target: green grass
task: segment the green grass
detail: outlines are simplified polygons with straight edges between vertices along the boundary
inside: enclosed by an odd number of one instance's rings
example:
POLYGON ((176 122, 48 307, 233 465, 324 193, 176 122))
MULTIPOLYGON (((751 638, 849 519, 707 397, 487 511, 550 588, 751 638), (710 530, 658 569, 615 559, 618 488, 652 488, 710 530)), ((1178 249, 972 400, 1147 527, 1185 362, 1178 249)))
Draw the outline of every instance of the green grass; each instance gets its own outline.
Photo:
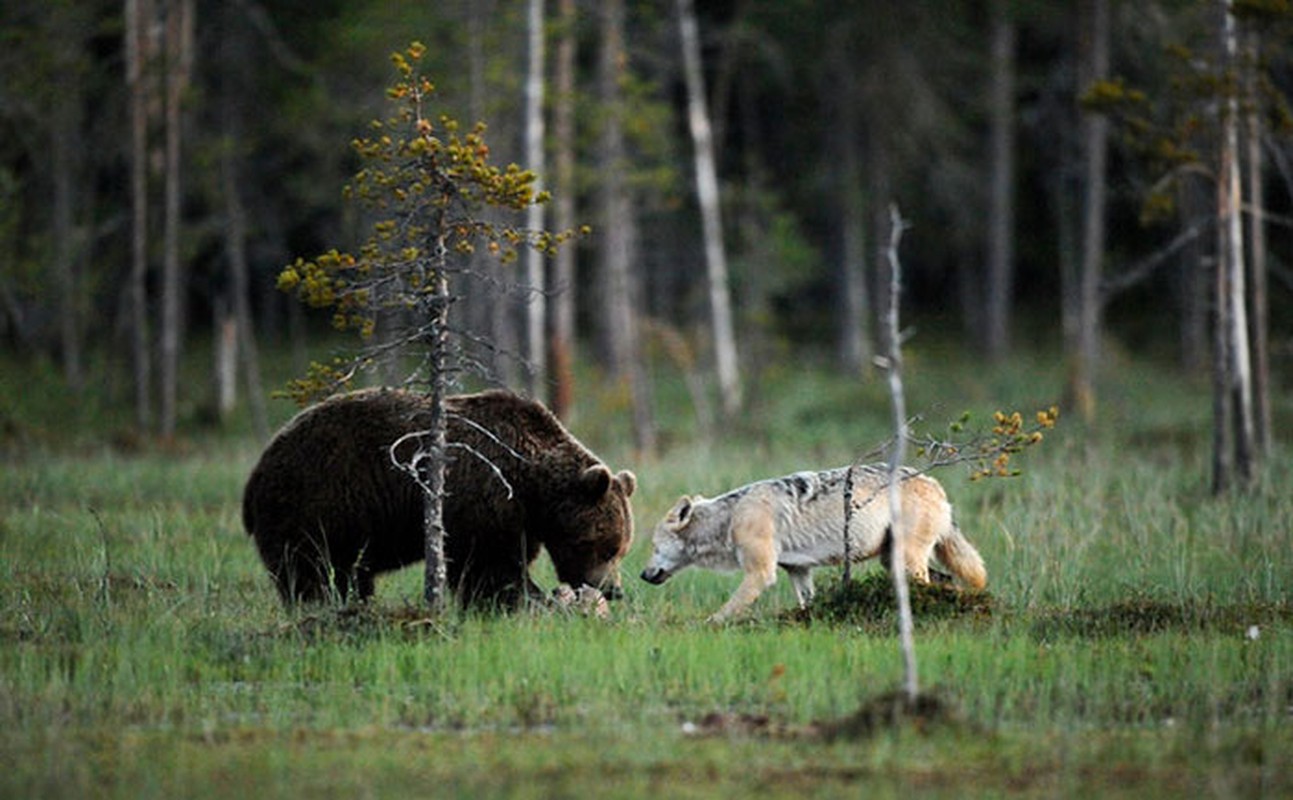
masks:
MULTIPOLYGON (((953 711, 945 718, 881 726, 860 737, 823 738, 822 724, 843 719, 900 684, 901 663, 878 576, 862 570, 857 616, 801 618, 785 580, 766 593, 747 620, 717 629, 702 622, 733 590, 737 577, 689 570, 658 588, 637 581, 654 523, 683 492, 714 494, 746 481, 797 469, 841 464, 886 437, 889 401, 880 382, 844 382, 817 370, 765 369, 746 416, 714 441, 697 442, 686 394, 661 366, 657 399, 666 450, 652 460, 631 453, 621 393, 586 391, 571 427, 615 466, 638 471, 637 542, 625 565, 627 595, 607 622, 570 615, 459 616, 428 622, 417 608, 420 574, 416 568, 380 580, 377 602, 363 610, 284 612, 238 520, 241 484, 260 450, 243 419, 225 434, 187 418, 181 443, 122 450, 120 410, 62 398, 51 369, 5 363, 0 380, 0 739, 0 797, 555 796, 879 795, 1146 796, 1289 794, 1293 741, 1293 466, 1282 449, 1249 493, 1216 499, 1207 492, 1207 391, 1143 363, 1111 374, 1099 424, 1088 431, 1069 419, 1023 460, 1021 478, 970 483, 955 467, 939 474, 990 570, 990 597, 960 609, 926 596, 916 632, 922 683, 953 711)), ((936 430, 969 408, 980 421, 999 408, 1029 410, 1055 402, 1061 378, 1055 360, 1037 354, 993 370, 935 346, 909 354, 909 403, 936 430)), ((276 421, 293 410, 277 402, 276 421)))

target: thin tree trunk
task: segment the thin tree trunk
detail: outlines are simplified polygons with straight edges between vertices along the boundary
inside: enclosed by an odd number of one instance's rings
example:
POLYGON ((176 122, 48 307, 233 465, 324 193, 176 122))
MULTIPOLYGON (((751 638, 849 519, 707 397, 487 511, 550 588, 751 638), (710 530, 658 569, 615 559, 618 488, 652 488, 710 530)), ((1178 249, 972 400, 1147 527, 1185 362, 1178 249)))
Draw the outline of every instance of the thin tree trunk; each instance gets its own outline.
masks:
POLYGON ((1263 126, 1259 111, 1258 62, 1260 51, 1260 34, 1256 27, 1250 25, 1244 62, 1246 114, 1245 143, 1247 151, 1249 214, 1251 332, 1252 336, 1252 388, 1256 450, 1260 457, 1269 456, 1273 439, 1270 399, 1269 334, 1269 317, 1267 285, 1267 264, 1262 145, 1263 126))
MULTIPOLYGON (((557 46, 554 99, 555 177, 554 226, 559 232, 575 227, 575 107, 576 9, 575 0, 559 0, 559 15, 561 30, 557 46)), ((552 391, 549 404, 557 416, 564 419, 569 417, 574 394, 573 375, 576 289, 574 244, 559 249, 554 261, 551 354, 552 391)))
POLYGON ((631 191, 625 179, 626 157, 624 122, 625 109, 620 87, 627 65, 627 54, 624 47, 625 10, 623 0, 607 0, 602 5, 602 50, 599 68, 599 92, 605 111, 601 143, 603 228, 601 258, 605 295, 603 309, 604 354, 609 358, 610 371, 620 380, 627 381, 632 401, 635 441, 640 452, 650 455, 657 448, 650 393, 638 329, 638 307, 635 301, 633 265, 636 240, 636 222, 631 191))
POLYGON ((131 266, 129 278, 129 293, 131 301, 131 345, 135 391, 135 423, 141 432, 152 426, 151 391, 151 367, 146 286, 148 266, 148 191, 147 168, 148 126, 148 93, 144 78, 147 40, 146 25, 151 18, 151 0, 125 0, 125 40, 127 83, 130 106, 130 177, 132 209, 131 220, 131 266))
POLYGON ((890 210, 891 226, 887 254, 890 278, 889 302, 886 319, 889 347, 887 358, 888 381, 892 400, 895 437, 889 465, 888 498, 890 512, 891 556, 890 566, 898 607, 899 635, 904 664, 904 691, 909 704, 914 704, 919 694, 918 674, 914 640, 914 631, 903 543, 906 533, 902 510, 900 486, 900 470, 903 465, 908 433, 902 374, 901 340, 899 322, 901 268, 898 251, 905 224, 896 206, 890 210))
POLYGON ((1081 256, 1078 244, 1079 240, 1074 186, 1069 177, 1069 164, 1076 164, 1076 158, 1067 136, 1063 138, 1059 174, 1055 179, 1052 195, 1058 250, 1057 256, 1060 282, 1061 326, 1063 352, 1068 354, 1070 370, 1074 367, 1073 355, 1078 351, 1080 326, 1081 302, 1079 270, 1081 256))
POLYGON ((230 308, 231 304, 230 299, 220 295, 213 304, 213 350, 216 408, 219 421, 224 424, 237 406, 237 379, 238 345, 237 322, 230 308))
POLYGON ((447 466, 447 423, 445 412, 450 366, 448 311, 451 304, 448 277, 448 250, 446 242, 445 212, 442 208, 436 223, 436 240, 432 243, 435 267, 433 274, 424 277, 435 286, 435 291, 422 311, 428 317, 425 337, 426 353, 426 369, 430 406, 423 447, 430 451, 421 460, 418 469, 424 496, 424 602, 433 613, 443 613, 448 606, 447 564, 445 559, 444 496, 445 475, 447 466))
MULTIPOLYGON (((1214 403, 1216 425, 1233 430, 1216 441, 1220 448, 1228 444, 1234 449, 1230 454, 1215 454, 1213 488, 1218 491, 1228 488, 1234 478, 1245 484, 1253 477, 1255 438, 1247 312, 1239 153, 1239 98, 1232 92, 1224 103, 1217 187, 1218 251, 1217 265, 1218 365, 1213 368, 1220 373, 1214 388, 1227 397, 1223 402, 1214 403)), ((1224 60, 1231 68, 1237 63, 1237 37, 1229 0, 1218 0, 1224 60)))
MULTIPOLYGON (((1070 392, 1081 417, 1088 422, 1094 421, 1096 406, 1095 377, 1100 359, 1100 338, 1102 326, 1102 308, 1100 290, 1105 243, 1106 176, 1108 120, 1101 114, 1087 113, 1083 116, 1084 181, 1082 257, 1079 281, 1081 301, 1079 319, 1078 348, 1070 374, 1073 382, 1070 392)), ((1087 84, 1106 78, 1109 67, 1109 38, 1110 28, 1108 0, 1091 0, 1083 6, 1088 12, 1082 26, 1085 79, 1087 84)))
MULTIPOLYGON (((1202 237, 1182 247, 1177 268, 1178 275, 1174 284, 1179 296, 1181 366, 1189 374, 1201 374, 1208 360, 1209 344, 1208 340, 1209 290, 1208 272, 1205 263, 1205 254, 1211 252, 1202 237)), ((1207 212, 1208 200, 1197 179, 1186 178, 1178 190, 1178 217, 1182 228, 1195 224, 1207 212)))
POLYGON ((709 302, 722 409, 728 417, 734 416, 743 403, 727 273, 721 214, 721 205, 714 154, 714 146, 706 104, 697 21, 691 0, 677 0, 688 105, 689 126, 693 140, 698 199, 702 216, 709 302))
POLYGON ((222 125, 225 139, 221 151, 221 178, 226 215, 225 242, 233 299, 232 308, 236 329, 237 350, 242 364, 254 429, 259 439, 266 440, 270 433, 259 361, 258 347, 250 301, 250 271, 247 258, 247 217, 243 201, 238 149, 243 136, 243 109, 246 69, 251 64, 246 47, 246 34, 239 18, 240 12, 236 6, 228 5, 222 11, 225 27, 223 45, 222 125))
POLYGON ((986 351, 990 359, 998 360, 1006 356, 1009 346, 1014 276, 1013 254, 1014 220, 1015 27, 1004 0, 994 0, 992 8, 990 116, 991 165, 990 194, 986 351))
POLYGON ((83 380, 82 370, 79 323, 80 313, 80 281, 77 273, 78 241, 75 231, 78 162, 82 144, 78 141, 80 130, 80 93, 74 83, 57 97, 56 122, 51 136, 52 168, 54 188, 53 205, 54 268, 58 289, 61 356, 66 384, 72 392, 79 392, 83 380))
POLYGON ((604 110, 600 143, 602 224, 600 230, 601 250, 602 305, 599 355, 610 372, 618 377, 628 373, 631 347, 629 288, 629 274, 631 207, 625 175, 626 159, 623 125, 624 109, 620 89, 624 56, 624 0, 607 0, 601 5, 602 21, 602 46, 599 70, 599 95, 604 110))
MULTIPOLYGON (((541 176, 544 170, 544 67, 545 57, 544 0, 528 0, 528 62, 525 97, 525 133, 526 167, 541 176)), ((528 291, 525 307, 529 394, 533 397, 543 397, 547 380, 546 301, 545 254, 530 247, 525 254, 525 268, 528 291)), ((530 231, 543 230, 544 210, 542 205, 534 203, 527 210, 527 225, 530 231)), ((535 182, 535 191, 542 190, 541 178, 535 182)))
POLYGON ((250 304, 250 289, 249 268, 246 255, 246 216, 242 203, 234 154, 228 151, 237 139, 232 139, 225 144, 226 151, 222 157, 222 173, 226 210, 226 251, 229 262, 237 347, 247 389, 255 433, 261 440, 267 439, 270 433, 259 361, 258 347, 250 304))
POLYGON ((842 103, 838 108, 841 124, 836 138, 839 155, 838 183, 841 237, 841 272, 842 286, 839 358, 844 369, 851 375, 864 377, 872 355, 872 341, 867 329, 870 315, 866 275, 867 247, 866 243, 867 217, 860 152, 862 145, 858 121, 856 80, 853 75, 854 65, 844 62, 843 53, 836 57, 838 73, 843 87, 842 103))
POLYGON ((192 27, 192 0, 169 0, 166 11, 166 120, 164 238, 160 348, 161 410, 160 431, 163 438, 173 438, 176 427, 180 352, 182 339, 184 286, 185 280, 181 262, 180 248, 182 188, 181 162, 182 122, 181 108, 190 70, 192 27))

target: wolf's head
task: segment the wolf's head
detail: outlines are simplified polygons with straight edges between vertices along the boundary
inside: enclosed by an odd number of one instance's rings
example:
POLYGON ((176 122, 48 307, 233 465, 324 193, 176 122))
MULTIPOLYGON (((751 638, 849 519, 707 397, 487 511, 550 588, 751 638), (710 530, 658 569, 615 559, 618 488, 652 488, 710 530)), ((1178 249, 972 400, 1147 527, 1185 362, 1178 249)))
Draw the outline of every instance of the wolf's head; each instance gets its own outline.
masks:
POLYGON ((678 500, 662 521, 656 527, 653 534, 653 551, 651 559, 641 574, 642 579, 653 584, 661 584, 678 571, 693 564, 706 562, 706 557, 711 551, 729 549, 725 543, 719 517, 710 506, 711 502, 700 496, 684 496, 678 500))

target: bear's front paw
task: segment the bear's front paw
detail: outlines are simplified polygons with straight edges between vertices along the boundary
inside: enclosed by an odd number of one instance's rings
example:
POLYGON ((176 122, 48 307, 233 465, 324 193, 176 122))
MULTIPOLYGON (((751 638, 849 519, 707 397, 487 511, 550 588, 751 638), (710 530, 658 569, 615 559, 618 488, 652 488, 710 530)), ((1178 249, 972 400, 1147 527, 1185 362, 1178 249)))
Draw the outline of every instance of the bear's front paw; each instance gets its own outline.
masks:
POLYGON ((601 591, 593 587, 585 585, 576 590, 566 584, 559 584, 553 591, 553 605, 559 609, 580 613, 586 616, 594 616, 600 619, 608 619, 610 615, 610 609, 608 601, 601 591))

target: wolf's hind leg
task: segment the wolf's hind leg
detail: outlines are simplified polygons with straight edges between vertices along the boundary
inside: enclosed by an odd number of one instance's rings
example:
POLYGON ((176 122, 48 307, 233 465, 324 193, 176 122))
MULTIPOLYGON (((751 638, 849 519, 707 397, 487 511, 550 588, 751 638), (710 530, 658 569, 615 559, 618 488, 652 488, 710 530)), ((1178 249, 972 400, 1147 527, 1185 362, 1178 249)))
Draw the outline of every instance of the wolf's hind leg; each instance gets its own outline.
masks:
POLYGON ((798 565, 784 567, 790 580, 798 601, 799 607, 804 608, 808 606, 815 594, 815 590, 811 568, 806 566, 798 565))

